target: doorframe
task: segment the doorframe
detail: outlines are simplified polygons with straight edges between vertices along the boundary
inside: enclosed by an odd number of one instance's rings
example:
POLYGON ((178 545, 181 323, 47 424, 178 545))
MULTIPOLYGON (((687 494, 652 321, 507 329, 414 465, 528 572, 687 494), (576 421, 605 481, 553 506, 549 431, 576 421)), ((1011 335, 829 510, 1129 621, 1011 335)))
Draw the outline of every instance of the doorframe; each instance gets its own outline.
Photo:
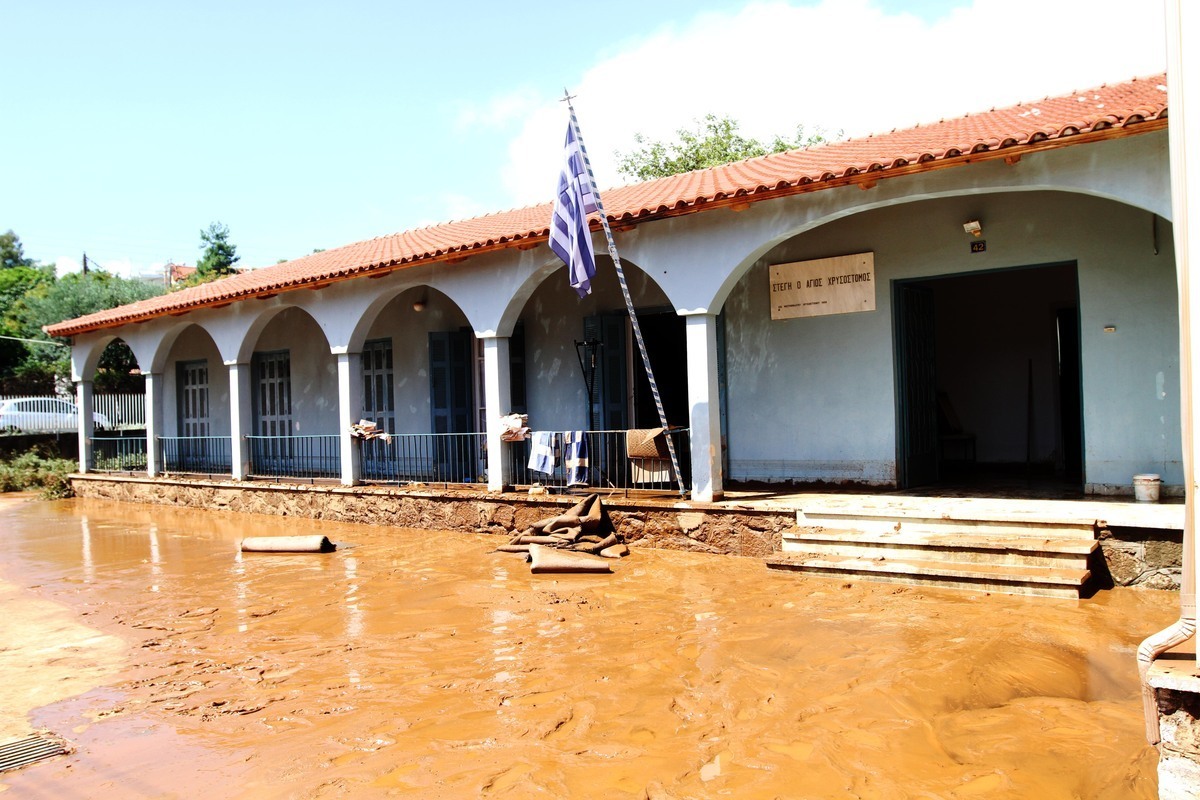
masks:
POLYGON ((1084 391, 1083 314, 1079 274, 1079 264, 1076 258, 1057 261, 974 270, 967 270, 895 279, 891 279, 891 293, 894 405, 893 419, 895 427, 896 445, 896 484, 898 489, 907 489, 906 478, 903 474, 904 454, 901 449, 908 437, 901 429, 904 419, 902 412, 900 388, 900 369, 903 357, 898 334, 902 320, 898 319, 896 297, 901 285, 937 282, 942 280, 977 276, 1005 272, 1018 272, 1060 267, 1071 267, 1074 271, 1074 300, 1076 312, 1079 409, 1080 487, 1087 486, 1086 433, 1086 395, 1084 391))

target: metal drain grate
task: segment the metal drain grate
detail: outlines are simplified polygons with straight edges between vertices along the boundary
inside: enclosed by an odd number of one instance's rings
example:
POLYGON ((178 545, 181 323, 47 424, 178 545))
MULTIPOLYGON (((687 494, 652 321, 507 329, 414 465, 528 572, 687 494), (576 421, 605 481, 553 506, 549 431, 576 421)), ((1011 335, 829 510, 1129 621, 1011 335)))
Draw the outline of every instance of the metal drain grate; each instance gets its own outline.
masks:
POLYGON ((39 736, 31 736, 27 738, 6 743, 0 745, 0 772, 15 769, 51 757, 65 754, 69 752, 64 743, 51 739, 43 738, 39 736))

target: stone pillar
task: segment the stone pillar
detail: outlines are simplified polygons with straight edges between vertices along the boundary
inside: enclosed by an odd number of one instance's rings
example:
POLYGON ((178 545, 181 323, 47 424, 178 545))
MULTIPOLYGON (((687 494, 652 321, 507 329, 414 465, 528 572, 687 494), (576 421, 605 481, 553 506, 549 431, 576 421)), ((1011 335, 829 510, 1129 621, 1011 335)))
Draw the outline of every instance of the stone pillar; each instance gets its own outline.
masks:
POLYGON ((700 313, 686 315, 687 371, 692 474, 692 499, 698 501, 715 501, 723 496, 723 471, 720 426, 720 407, 717 368, 717 318, 716 314, 700 313))
POLYGON ((91 448, 94 428, 93 411, 93 381, 81 380, 76 385, 78 418, 79 456, 79 472, 85 474, 89 472, 94 464, 94 456, 91 448))
POLYGON ((1197 796, 1197 789, 1200 785, 1200 680, 1191 669, 1194 662, 1191 654, 1168 653, 1152 665, 1148 678, 1154 692, 1159 714, 1159 732, 1158 795, 1161 800, 1191 800, 1197 796))
POLYGON ((229 373, 231 454, 231 477, 235 480, 244 480, 248 477, 250 468, 249 451, 249 444, 245 437, 252 432, 251 365, 243 362, 232 361, 225 362, 229 373))
POLYGON ((488 479, 488 490, 494 492, 503 491, 512 484, 507 471, 507 445, 500 438, 501 431, 500 416, 510 413, 511 381, 508 337, 492 336, 483 339, 484 355, 484 385, 488 479))
POLYGON ((342 486, 355 486, 361 481, 361 450, 351 433, 351 426, 360 420, 363 412, 362 377, 362 353, 341 352, 337 354, 338 376, 338 408, 341 478, 342 486))
POLYGON ((154 477, 162 472, 161 455, 158 445, 158 438, 163 433, 163 411, 162 407, 163 385, 163 373, 150 372, 145 374, 145 410, 147 473, 148 477, 154 477))

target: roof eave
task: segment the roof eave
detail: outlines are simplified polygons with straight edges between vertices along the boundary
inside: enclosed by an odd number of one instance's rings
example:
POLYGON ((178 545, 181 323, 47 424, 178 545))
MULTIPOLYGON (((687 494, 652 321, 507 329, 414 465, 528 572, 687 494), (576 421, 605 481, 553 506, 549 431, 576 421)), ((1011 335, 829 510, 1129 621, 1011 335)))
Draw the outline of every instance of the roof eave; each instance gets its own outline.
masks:
MULTIPOLYGON (((1158 117, 1082 132, 1043 138, 1036 141, 999 146, 984 150, 813 180, 797 180, 785 186, 765 187, 757 191, 735 193, 715 199, 698 198, 688 201, 678 201, 671 207, 609 217, 610 223, 619 230, 632 228, 644 223, 722 208, 740 211, 755 203, 845 186, 860 185, 869 189, 879 180, 1044 152, 1070 146, 1118 139, 1167 129, 1168 119, 1165 112, 1158 117)), ((50 336, 65 337, 146 322, 168 316, 179 316, 205 308, 217 308, 244 300, 269 298, 281 293, 303 289, 318 290, 333 284, 362 277, 377 278, 418 265, 460 262, 471 256, 513 249, 528 250, 548 241, 548 231, 515 234, 511 237, 463 246, 399 261, 369 263, 330 274, 278 284, 238 294, 228 295, 97 323, 73 324, 69 321, 42 328, 50 336)), ((593 228, 600 227, 594 219, 593 228)))

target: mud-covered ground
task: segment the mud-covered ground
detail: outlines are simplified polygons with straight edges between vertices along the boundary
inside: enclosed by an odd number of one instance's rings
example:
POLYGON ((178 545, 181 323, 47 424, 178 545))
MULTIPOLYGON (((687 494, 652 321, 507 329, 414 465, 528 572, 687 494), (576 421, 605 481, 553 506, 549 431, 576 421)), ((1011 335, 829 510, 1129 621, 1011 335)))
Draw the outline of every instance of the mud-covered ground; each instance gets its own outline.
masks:
POLYGON ((1118 590, 1082 602, 1020 598, 813 579, 768 571, 759 560, 635 548, 610 576, 532 576, 520 556, 491 553, 502 538, 86 501, 0 503, 0 629, 0 730, 8 740, 30 727, 64 736, 75 753, 0 776, 6 796, 39 798, 580 797, 627 798, 1155 798, 1156 754, 1144 741, 1134 653, 1138 641, 1176 618, 1178 596, 1166 592, 1118 590), (331 554, 239 554, 241 537, 319 533, 346 546, 331 554))

